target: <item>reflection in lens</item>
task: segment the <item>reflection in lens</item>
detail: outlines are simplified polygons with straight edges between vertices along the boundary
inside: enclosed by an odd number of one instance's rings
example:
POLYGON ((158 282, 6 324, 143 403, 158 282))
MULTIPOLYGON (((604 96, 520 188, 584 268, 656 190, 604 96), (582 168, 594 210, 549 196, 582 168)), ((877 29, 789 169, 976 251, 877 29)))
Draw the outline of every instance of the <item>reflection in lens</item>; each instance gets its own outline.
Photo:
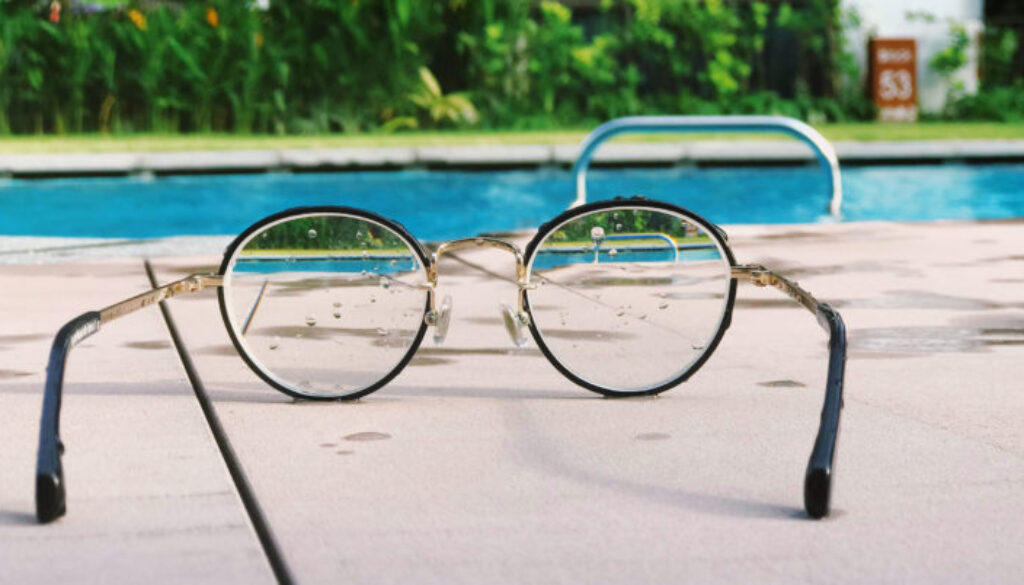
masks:
POLYGON ((527 292, 533 322, 544 344, 559 363, 577 377, 603 389, 622 392, 643 392, 678 380, 708 351, 726 314, 731 276, 727 255, 718 240, 693 219, 660 209, 624 208, 597 211, 571 219, 547 234, 530 259, 530 281, 538 287, 527 292))
POLYGON ((387 377, 405 359, 421 329, 426 302, 425 273, 420 257, 403 237, 382 224, 363 218, 341 214, 319 214, 289 218, 267 226, 243 241, 228 267, 225 279, 225 302, 233 332, 252 362, 273 380, 299 394, 317 396, 342 396, 357 393, 387 377))

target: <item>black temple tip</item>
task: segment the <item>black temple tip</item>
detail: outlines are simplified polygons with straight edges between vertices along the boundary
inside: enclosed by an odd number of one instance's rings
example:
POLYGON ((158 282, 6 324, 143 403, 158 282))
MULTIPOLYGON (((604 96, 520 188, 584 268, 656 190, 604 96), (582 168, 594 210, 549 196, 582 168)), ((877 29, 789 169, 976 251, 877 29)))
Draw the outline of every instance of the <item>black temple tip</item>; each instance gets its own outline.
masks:
POLYGON ((36 513, 39 523, 49 523, 64 515, 66 511, 66 503, 63 479, 59 474, 46 474, 36 476, 36 513))
POLYGON ((829 469, 809 469, 805 480, 804 499, 806 511, 811 518, 818 519, 828 516, 830 509, 831 481, 831 474, 829 469))

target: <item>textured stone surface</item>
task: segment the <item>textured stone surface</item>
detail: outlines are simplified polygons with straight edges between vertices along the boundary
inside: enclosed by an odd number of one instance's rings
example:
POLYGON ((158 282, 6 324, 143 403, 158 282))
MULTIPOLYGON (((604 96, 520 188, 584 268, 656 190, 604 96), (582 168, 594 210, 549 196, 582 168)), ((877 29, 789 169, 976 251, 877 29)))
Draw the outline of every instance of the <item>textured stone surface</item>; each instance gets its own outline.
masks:
MULTIPOLYGON (((656 399, 605 400, 569 383, 533 348, 513 349, 498 320, 497 301, 514 301, 514 287, 494 275, 511 275, 511 262, 495 252, 468 252, 442 266, 442 286, 455 300, 449 340, 438 349, 428 339, 408 369, 380 391, 355 404, 294 402, 261 383, 236 356, 220 326, 215 295, 173 302, 175 316, 296 577, 302 582, 408 583, 639 582, 1014 583, 1024 570, 1018 533, 1024 505, 1018 496, 1024 477, 1024 403, 1019 398, 1024 332, 1024 276, 1020 253, 1024 223, 1009 222, 731 227, 737 260, 763 263, 795 278, 820 298, 839 306, 849 327, 851 345, 832 519, 809 522, 801 510, 802 478, 821 406, 826 353, 823 334, 809 314, 777 292, 741 284, 732 327, 714 356, 692 380, 656 399)), ((160 278, 169 280, 218 258, 159 261, 160 278)))
POLYGON ((45 363, 53 336, 63 323, 88 310, 94 310, 149 288, 141 260, 123 260, 103 263, 0 266, 0 408, 0 462, 0 583, 273 583, 272 574, 181 367, 158 309, 150 309, 114 322, 73 350, 68 364, 62 418, 62 437, 68 448, 63 459, 68 489, 68 515, 50 525, 35 524, 33 493, 45 363))
MULTIPOLYGON (((453 295, 450 337, 438 348, 427 338, 411 365, 388 386, 353 404, 296 402, 263 384, 239 359, 223 329, 214 291, 176 298, 168 304, 298 583, 794 583, 1017 583, 1024 569, 1019 532, 1024 510, 1024 433, 1020 380, 1024 372, 1024 221, 728 227, 737 260, 767 264, 839 308, 849 328, 850 353, 832 518, 808 521, 801 510, 802 477, 820 413, 826 354, 825 337, 809 314, 778 292, 741 283, 732 326, 714 356, 693 379, 655 399, 606 400, 568 382, 532 346, 513 348, 499 322, 498 301, 514 302, 511 260, 495 251, 467 251, 441 265, 441 293, 453 295)), ((272 577, 154 308, 113 323, 72 353, 64 420, 70 515, 48 527, 33 524, 31 495, 43 365, 52 333, 68 318, 147 288, 139 261, 0 267, 0 462, 0 582, 266 582, 272 577)), ((203 256, 155 261, 162 282, 216 267, 218 246, 203 256)), ((133 254, 131 245, 109 253, 133 254)))

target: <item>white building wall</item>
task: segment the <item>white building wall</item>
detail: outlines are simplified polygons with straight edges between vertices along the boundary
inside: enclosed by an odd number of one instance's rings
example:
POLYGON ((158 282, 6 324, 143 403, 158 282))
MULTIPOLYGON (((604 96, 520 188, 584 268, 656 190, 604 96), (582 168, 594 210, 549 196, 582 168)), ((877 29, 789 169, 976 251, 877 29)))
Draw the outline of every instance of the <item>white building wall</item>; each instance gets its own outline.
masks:
POLYGON ((936 112, 942 110, 949 87, 939 76, 930 69, 929 63, 934 55, 951 44, 950 25, 951 21, 964 26, 971 41, 967 51, 968 63, 955 74, 954 79, 963 83, 966 93, 976 93, 978 85, 978 39, 982 29, 984 0, 843 0, 844 9, 853 9, 860 15, 861 23, 860 29, 847 31, 850 50, 856 55, 865 79, 868 71, 868 42, 871 37, 890 38, 914 38, 917 46, 917 71, 919 106, 922 112, 936 112), (908 18, 908 13, 925 13, 934 16, 934 21, 926 22, 919 18, 908 18))

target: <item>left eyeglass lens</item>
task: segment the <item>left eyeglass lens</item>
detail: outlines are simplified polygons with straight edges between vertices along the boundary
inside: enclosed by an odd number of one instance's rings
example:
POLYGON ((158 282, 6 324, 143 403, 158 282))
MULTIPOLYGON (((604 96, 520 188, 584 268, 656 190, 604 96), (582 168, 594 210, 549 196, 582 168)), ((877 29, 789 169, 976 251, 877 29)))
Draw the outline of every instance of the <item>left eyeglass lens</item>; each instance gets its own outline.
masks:
POLYGON ((320 214, 288 218, 255 232, 238 247, 225 273, 225 302, 234 335, 255 366, 284 387, 303 395, 342 397, 359 392, 387 377, 414 349, 413 344, 422 327, 426 303, 425 270, 420 258, 406 239, 386 226, 362 217, 339 214, 320 214))
POLYGON ((575 217, 555 227, 543 238, 529 262, 530 280, 537 287, 527 293, 535 330, 551 356, 577 379, 607 391, 641 393, 662 389, 681 380, 710 350, 724 322, 730 290, 730 266, 722 243, 714 233, 682 214, 656 209, 624 207, 599 210, 575 217))

